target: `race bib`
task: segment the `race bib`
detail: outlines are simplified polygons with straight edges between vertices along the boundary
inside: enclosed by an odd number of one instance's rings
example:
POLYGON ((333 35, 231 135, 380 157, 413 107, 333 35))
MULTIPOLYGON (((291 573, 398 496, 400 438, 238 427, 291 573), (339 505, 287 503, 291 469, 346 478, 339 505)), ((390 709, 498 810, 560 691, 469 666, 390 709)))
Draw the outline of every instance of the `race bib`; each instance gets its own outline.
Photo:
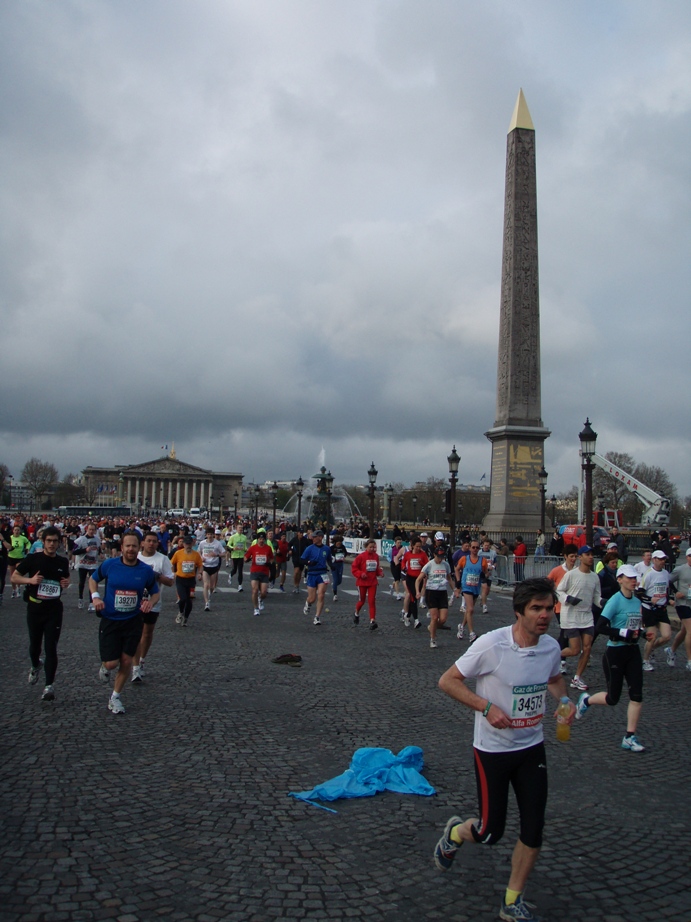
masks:
POLYGON ((322 574, 322 580, 324 583, 328 583, 330 582, 330 578, 328 574, 322 574))
POLYGON ((421 568, 421 561, 418 559, 412 559, 407 563, 408 569, 412 572, 419 572, 421 568))
POLYGON ((627 617, 627 624, 626 626, 628 630, 639 630, 641 625, 641 620, 640 613, 636 614, 629 614, 627 617))
POLYGON ((336 553, 335 558, 337 561, 341 561, 345 559, 345 554, 341 553, 336 553))
POLYGON ((267 554, 259 555, 258 553, 255 557, 255 563, 259 566, 265 566, 267 563, 267 554))
POLYGON ((184 574, 194 574, 196 567, 195 562, 191 560, 185 560, 181 562, 181 572, 184 574))
POLYGON ((544 715, 546 699, 546 684, 538 685, 514 686, 512 692, 511 724, 513 728, 525 728, 534 726, 540 723, 544 715))
POLYGON ((36 596, 38 599, 49 600, 58 598, 61 593, 61 588, 59 582, 45 579, 39 584, 36 596))
POLYGON ((691 601, 691 584, 687 590, 686 597, 687 600, 691 601))
POLYGON ((130 612, 136 610, 139 604, 138 593, 134 590, 115 590, 114 607, 116 612, 130 612))
POLYGON ((217 556, 216 551, 212 548, 208 548, 208 547, 204 549, 203 554, 204 557, 215 557, 217 556))
POLYGON ((376 560, 366 560, 366 572, 376 572, 378 568, 378 564, 376 560))
POLYGON ((113 541, 120 541, 120 535, 118 534, 114 534, 113 537, 113 541))
POLYGON ((469 587, 474 587, 478 586, 480 581, 480 577, 478 573, 468 573, 465 578, 465 585, 469 587))

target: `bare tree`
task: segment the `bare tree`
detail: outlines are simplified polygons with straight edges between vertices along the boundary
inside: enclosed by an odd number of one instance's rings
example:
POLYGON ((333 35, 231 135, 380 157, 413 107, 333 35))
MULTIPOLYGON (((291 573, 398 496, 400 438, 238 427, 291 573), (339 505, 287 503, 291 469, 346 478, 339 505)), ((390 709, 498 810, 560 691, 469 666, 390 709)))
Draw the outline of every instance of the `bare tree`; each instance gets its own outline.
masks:
MULTIPOLYGON (((610 509, 620 509, 625 505, 628 498, 629 492, 620 479, 596 467, 593 478, 593 491, 595 496, 603 495, 605 508, 610 509)), ((635 461, 631 455, 627 453, 611 451, 606 453, 604 457, 613 464, 633 476, 636 465, 635 461)))
POLYGON ((56 467, 51 463, 42 461, 36 458, 31 458, 25 465, 22 471, 21 479, 33 494, 37 507, 40 502, 41 497, 46 494, 59 479, 59 473, 56 467))
POLYGON ((1 462, 0 467, 0 501, 5 503, 5 498, 4 496, 7 484, 8 478, 12 475, 7 465, 1 462))

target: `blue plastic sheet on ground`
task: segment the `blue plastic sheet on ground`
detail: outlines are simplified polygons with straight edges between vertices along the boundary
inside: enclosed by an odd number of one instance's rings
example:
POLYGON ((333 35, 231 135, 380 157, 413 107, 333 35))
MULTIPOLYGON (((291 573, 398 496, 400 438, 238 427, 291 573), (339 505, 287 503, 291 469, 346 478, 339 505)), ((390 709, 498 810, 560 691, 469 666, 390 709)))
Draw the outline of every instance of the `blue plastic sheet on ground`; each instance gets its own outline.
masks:
POLYGON ((329 802, 346 798, 368 797, 387 790, 397 793, 427 796, 435 795, 436 791, 421 774, 424 765, 422 748, 408 745, 395 755, 388 749, 371 747, 359 748, 353 755, 349 769, 342 774, 316 786, 311 791, 291 792, 287 795, 334 813, 338 812, 316 802, 321 800, 329 802))

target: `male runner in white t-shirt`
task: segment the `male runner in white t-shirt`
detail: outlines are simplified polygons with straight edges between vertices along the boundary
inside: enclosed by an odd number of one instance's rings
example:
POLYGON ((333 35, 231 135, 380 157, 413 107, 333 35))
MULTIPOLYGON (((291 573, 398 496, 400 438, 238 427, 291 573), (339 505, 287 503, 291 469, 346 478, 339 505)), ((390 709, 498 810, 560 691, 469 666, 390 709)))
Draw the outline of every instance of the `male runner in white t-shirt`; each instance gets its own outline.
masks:
MULTIPOLYGON (((552 620, 556 598, 551 580, 531 579, 517 584, 512 601, 516 618, 514 624, 484 634, 441 677, 438 686, 451 697, 475 711, 474 748, 481 816, 462 820, 458 815, 450 818, 435 849, 434 862, 440 870, 449 870, 457 850, 465 843, 495 844, 502 837, 505 825, 509 784, 514 787, 520 814, 520 835, 513 852, 511 874, 500 912, 500 919, 534 922, 538 919, 521 896, 540 851, 547 795, 547 775, 542 723, 546 707, 547 691, 558 700, 566 695, 566 685, 560 670, 560 650, 557 641, 547 633, 552 620), (466 684, 468 678, 476 679, 476 692, 471 691, 466 684)), ((568 723, 572 722, 576 709, 571 702, 568 723)))
MULTIPOLYGON (((160 587, 174 585, 174 575, 169 558, 165 555, 158 551, 159 544, 158 535, 153 532, 147 532, 144 536, 138 555, 139 559, 154 569, 160 587)), ((138 683, 142 681, 144 674, 144 662, 152 643, 156 623, 160 614, 162 602, 162 589, 159 599, 150 612, 143 614, 143 628, 140 643, 134 656, 131 681, 138 683)))

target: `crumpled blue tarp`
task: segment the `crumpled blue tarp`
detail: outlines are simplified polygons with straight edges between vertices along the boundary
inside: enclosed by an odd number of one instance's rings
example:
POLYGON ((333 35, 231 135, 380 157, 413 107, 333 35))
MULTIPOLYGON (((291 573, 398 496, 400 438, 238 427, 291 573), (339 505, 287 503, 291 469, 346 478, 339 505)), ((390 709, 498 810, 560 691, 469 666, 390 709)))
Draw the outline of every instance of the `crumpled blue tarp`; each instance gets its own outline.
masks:
POLYGON ((367 797, 386 790, 398 793, 431 796, 437 792, 420 773, 424 765, 422 749, 416 746, 407 746, 395 756, 389 749, 370 747, 361 748, 355 751, 349 769, 342 774, 316 786, 310 791, 290 792, 288 796, 305 801, 330 812, 338 812, 315 802, 320 800, 329 801, 345 798, 367 797))

